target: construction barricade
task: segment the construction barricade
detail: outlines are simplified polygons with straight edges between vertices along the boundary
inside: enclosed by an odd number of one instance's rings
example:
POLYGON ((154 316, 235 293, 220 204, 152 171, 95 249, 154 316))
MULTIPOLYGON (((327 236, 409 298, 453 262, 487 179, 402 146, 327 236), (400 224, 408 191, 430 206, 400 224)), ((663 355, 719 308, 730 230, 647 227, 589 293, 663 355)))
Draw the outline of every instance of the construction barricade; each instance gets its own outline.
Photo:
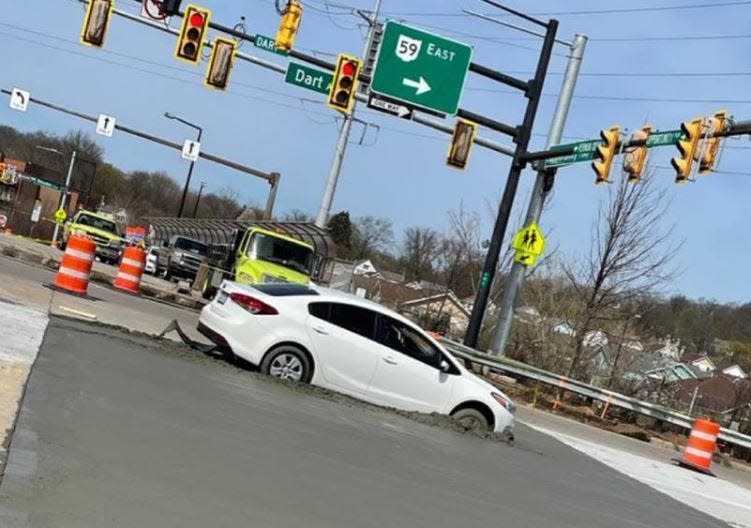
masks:
POLYGON ((70 236, 61 262, 54 283, 55 288, 68 292, 80 295, 86 295, 88 287, 91 270, 95 259, 96 249, 95 243, 88 236, 75 234, 70 236))
POLYGON ((113 286, 129 293, 138 294, 140 291, 140 284, 146 261, 146 252, 137 247, 127 247, 124 251, 116 277, 113 282, 113 286))
POLYGON ((704 419, 697 419, 694 423, 685 449, 680 464, 705 473, 710 473, 710 469, 712 461, 712 457, 716 447, 717 439, 720 429, 720 424, 704 419))

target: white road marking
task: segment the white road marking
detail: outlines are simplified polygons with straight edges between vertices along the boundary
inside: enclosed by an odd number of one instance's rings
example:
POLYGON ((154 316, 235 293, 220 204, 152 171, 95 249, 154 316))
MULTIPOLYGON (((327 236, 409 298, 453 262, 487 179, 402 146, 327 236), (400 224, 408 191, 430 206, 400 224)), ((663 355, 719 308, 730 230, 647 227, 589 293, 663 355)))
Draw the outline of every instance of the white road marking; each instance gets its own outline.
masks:
POLYGON ((657 461, 532 425, 526 424, 535 429, 549 435, 577 450, 691 507, 739 528, 751 528, 751 491, 726 481, 696 472, 665 462, 657 461))

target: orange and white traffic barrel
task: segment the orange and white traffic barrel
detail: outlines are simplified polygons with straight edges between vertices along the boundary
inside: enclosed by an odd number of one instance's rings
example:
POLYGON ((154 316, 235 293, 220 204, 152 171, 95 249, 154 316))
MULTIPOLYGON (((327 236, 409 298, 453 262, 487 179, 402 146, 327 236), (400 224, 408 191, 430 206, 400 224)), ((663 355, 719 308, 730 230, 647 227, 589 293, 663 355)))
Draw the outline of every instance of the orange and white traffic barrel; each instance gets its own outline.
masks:
POLYGON ((119 289, 132 293, 138 294, 140 290, 140 284, 146 261, 146 252, 137 247, 126 247, 123 254, 117 275, 113 282, 113 286, 119 289))
POLYGON ((680 462, 681 464, 709 474, 712 461, 712 457, 716 447, 718 435, 720 431, 720 424, 704 419, 697 419, 694 423, 682 458, 680 462))
POLYGON ((70 236, 61 262, 56 276, 54 286, 59 289, 81 295, 86 295, 91 271, 95 259, 96 245, 89 237, 77 234, 70 236))

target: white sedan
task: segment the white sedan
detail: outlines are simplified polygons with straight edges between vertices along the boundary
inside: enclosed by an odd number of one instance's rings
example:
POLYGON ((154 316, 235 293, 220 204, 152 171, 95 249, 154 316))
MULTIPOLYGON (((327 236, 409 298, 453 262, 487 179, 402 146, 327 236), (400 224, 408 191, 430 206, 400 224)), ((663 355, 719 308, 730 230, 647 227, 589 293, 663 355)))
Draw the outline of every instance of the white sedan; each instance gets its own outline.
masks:
POLYGON ((157 274, 158 259, 157 252, 158 248, 155 246, 151 246, 148 250, 146 256, 146 261, 144 271, 153 275, 157 274))
POLYGON ((312 383, 380 405, 406 410, 451 415, 468 427, 480 427, 513 437, 515 405, 503 392, 468 371, 438 343, 411 322, 385 307, 336 290, 295 284, 261 284, 250 286, 224 281, 213 301, 201 311, 198 330, 218 346, 259 367, 261 372, 283 379, 312 383))

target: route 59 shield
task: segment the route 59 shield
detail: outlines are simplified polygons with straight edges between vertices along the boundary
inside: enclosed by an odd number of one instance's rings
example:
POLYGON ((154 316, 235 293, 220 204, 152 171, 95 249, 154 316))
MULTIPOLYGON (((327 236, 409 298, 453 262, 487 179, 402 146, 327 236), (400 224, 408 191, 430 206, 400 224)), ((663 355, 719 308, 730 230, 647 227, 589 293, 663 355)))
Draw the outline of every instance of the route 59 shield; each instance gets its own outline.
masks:
POLYGON ((396 53, 397 57, 406 62, 414 61, 419 55, 420 50, 422 46, 422 42, 423 41, 411 38, 405 35, 399 35, 399 37, 396 49, 396 53))

